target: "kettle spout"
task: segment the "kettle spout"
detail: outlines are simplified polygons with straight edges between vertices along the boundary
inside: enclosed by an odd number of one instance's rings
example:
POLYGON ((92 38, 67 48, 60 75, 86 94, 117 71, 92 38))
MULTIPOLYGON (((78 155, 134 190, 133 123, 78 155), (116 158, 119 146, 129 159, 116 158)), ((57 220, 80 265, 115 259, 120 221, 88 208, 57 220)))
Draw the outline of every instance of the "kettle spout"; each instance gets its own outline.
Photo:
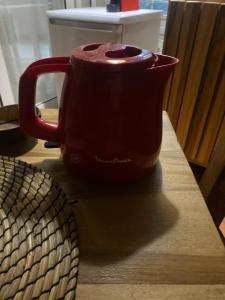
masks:
POLYGON ((157 103, 158 107, 159 107, 158 111, 161 111, 162 108, 163 96, 169 76, 170 76, 176 65, 179 61, 178 59, 173 57, 159 54, 157 54, 157 60, 154 65, 153 65, 149 68, 146 69, 146 74, 145 72, 146 78, 146 86, 151 87, 151 103, 157 103))
POLYGON ((176 65, 179 61, 177 58, 170 56, 160 54, 156 54, 157 58, 158 58, 156 62, 151 68, 147 69, 148 71, 153 73, 155 75, 153 76, 159 77, 156 79, 163 81, 167 81, 170 75, 174 69, 176 65))

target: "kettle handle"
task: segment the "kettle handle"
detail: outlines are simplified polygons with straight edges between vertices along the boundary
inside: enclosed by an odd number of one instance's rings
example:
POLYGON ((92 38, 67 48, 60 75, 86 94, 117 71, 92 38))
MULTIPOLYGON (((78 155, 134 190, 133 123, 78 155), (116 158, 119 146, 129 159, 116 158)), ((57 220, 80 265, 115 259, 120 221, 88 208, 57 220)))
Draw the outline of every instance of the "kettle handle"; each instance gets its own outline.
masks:
POLYGON ((35 62, 28 67, 22 75, 20 79, 19 86, 19 117, 21 128, 30 135, 44 140, 48 140, 54 142, 60 143, 60 134, 58 124, 53 122, 46 121, 40 118, 36 115, 35 108, 35 96, 36 84, 38 75, 48 73, 63 72, 68 75, 70 70, 69 57, 58 57, 54 58, 49 58, 40 60, 35 62))

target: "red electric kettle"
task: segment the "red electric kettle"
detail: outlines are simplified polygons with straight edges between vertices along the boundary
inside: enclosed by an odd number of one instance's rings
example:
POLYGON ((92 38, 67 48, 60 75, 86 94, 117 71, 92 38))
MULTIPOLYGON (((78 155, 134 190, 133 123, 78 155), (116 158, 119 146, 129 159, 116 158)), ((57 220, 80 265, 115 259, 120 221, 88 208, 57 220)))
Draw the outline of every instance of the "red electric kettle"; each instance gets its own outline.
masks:
POLYGON ((20 79, 19 96, 19 103, 20 123, 25 132, 35 137, 60 144, 63 159, 66 166, 80 176, 102 183, 120 183, 132 181, 148 173, 157 160, 159 154, 162 136, 162 99, 166 83, 178 60, 172 57, 153 53, 133 46, 107 43, 109 44, 90 44, 75 49, 71 57, 58 57, 40 60, 30 65, 22 75, 20 79), (64 82, 60 107, 58 124, 52 123, 39 118, 35 112, 35 88, 38 75, 53 72, 65 72, 66 76, 64 82))

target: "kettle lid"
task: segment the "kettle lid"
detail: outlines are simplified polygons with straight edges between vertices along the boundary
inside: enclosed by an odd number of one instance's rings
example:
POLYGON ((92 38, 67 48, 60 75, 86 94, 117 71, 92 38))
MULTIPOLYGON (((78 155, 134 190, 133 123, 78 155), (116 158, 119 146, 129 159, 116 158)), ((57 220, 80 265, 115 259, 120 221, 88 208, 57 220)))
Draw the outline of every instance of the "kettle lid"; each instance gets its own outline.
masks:
POLYGON ((85 66, 90 67, 94 67, 102 68, 108 71, 113 71, 124 70, 143 69, 152 67, 158 59, 157 55, 145 49, 143 49, 130 45, 109 43, 105 44, 96 43, 82 46, 75 49, 72 54, 71 61, 72 64, 85 66))

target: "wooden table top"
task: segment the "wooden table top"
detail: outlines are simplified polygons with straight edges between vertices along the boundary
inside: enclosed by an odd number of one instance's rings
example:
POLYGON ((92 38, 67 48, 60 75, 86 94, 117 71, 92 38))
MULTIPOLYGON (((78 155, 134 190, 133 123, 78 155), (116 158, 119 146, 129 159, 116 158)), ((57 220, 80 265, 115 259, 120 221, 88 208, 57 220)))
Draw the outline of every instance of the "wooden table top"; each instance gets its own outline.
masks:
MULTIPOLYGON (((159 161, 154 171, 150 176, 139 182, 126 187, 105 187, 84 183, 67 172, 59 158, 60 149, 45 149, 43 145, 44 141, 38 140, 36 144, 32 138, 26 145, 2 149, 1 153, 15 156, 22 160, 42 168, 55 178, 64 190, 69 198, 77 200, 77 204, 74 208, 78 224, 80 239, 80 269, 77 296, 77 300, 124 300, 128 300, 201 299, 225 299, 225 248, 215 227, 191 170, 179 145, 166 113, 163 113, 163 141, 159 161)), ((42 112, 45 119, 50 120, 56 119, 56 110, 47 109, 42 112)))

